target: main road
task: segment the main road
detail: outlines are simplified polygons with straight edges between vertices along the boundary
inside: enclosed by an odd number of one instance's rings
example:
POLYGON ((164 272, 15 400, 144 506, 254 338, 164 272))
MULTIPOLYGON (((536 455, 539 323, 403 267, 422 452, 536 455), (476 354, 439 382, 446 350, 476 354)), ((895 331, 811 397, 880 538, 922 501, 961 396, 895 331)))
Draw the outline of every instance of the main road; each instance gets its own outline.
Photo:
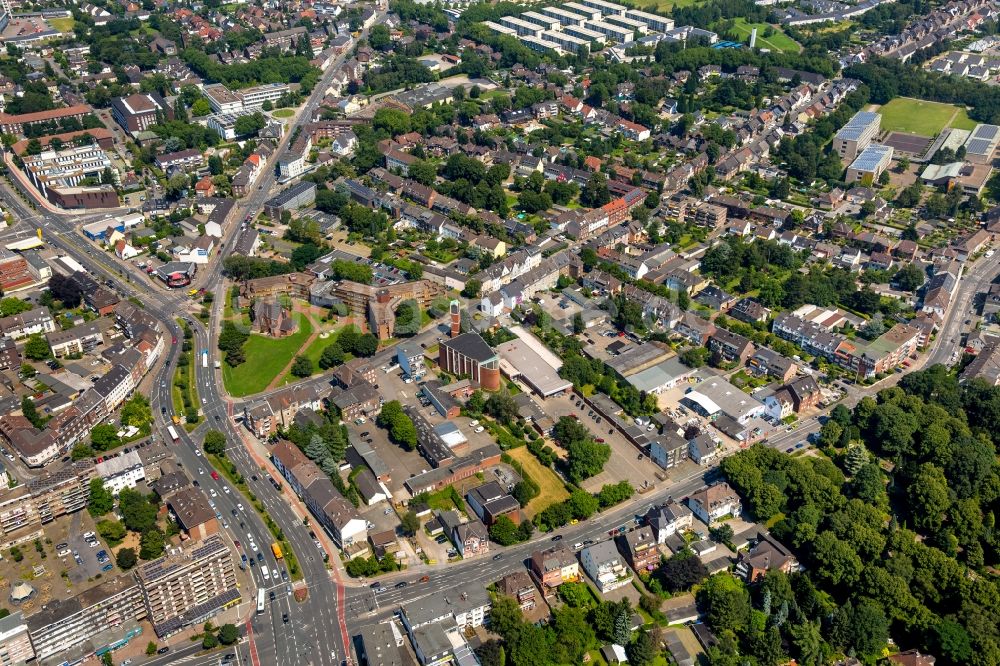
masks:
MULTIPOLYGON (((197 388, 208 427, 221 430, 228 437, 228 455, 293 546, 308 589, 306 600, 298 604, 289 596, 286 583, 263 579, 260 566, 248 567, 254 586, 276 592, 262 616, 249 616, 245 628, 252 636, 253 649, 248 654, 255 665, 337 665, 350 658, 349 638, 338 593, 344 592, 333 580, 307 528, 279 492, 264 479, 259 466, 248 453, 233 423, 230 407, 217 383, 222 379, 212 366, 201 368, 200 357, 196 366, 197 388)), ((180 351, 181 331, 175 320, 192 303, 179 292, 165 292, 135 268, 94 246, 79 233, 78 225, 122 212, 122 208, 94 214, 55 213, 37 199, 29 205, 22 194, 5 181, 0 181, 3 202, 19 223, 3 234, 3 238, 23 238, 42 228, 45 240, 86 267, 95 278, 115 288, 124 298, 137 298, 179 343, 172 346, 155 377, 150 399, 161 435, 170 442, 166 430, 172 410, 170 394, 171 379, 180 351)), ((264 565, 279 570, 268 547, 272 540, 270 532, 248 502, 221 477, 218 481, 210 478, 210 468, 199 453, 200 443, 183 431, 174 449, 178 460, 212 497, 219 513, 228 524, 225 534, 233 542, 240 541, 243 550, 251 539, 264 554, 264 565)), ((245 215, 256 216, 275 184, 275 171, 268 169, 259 178, 254 191, 237 205, 236 216, 222 242, 222 250, 198 280, 216 293, 222 282, 222 260, 228 254, 245 215)), ((306 124, 319 106, 335 72, 348 56, 346 52, 330 65, 299 112, 291 130, 280 140, 275 154, 283 153, 296 129, 306 124)), ((214 316, 208 329, 189 316, 196 350, 213 349, 209 331, 217 326, 220 308, 213 308, 214 316)), ((155 658, 158 664, 189 658, 189 649, 178 655, 155 658)), ((247 603, 256 590, 245 590, 247 603)))

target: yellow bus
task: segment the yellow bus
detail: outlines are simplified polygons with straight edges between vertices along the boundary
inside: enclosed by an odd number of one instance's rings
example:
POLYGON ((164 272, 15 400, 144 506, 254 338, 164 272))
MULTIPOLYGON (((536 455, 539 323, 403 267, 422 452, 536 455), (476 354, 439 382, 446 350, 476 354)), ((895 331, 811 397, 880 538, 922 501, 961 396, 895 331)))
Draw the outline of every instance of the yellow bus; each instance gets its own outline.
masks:
POLYGON ((283 556, 280 546, 276 541, 271 544, 271 549, 274 556, 277 560, 281 560, 283 556))

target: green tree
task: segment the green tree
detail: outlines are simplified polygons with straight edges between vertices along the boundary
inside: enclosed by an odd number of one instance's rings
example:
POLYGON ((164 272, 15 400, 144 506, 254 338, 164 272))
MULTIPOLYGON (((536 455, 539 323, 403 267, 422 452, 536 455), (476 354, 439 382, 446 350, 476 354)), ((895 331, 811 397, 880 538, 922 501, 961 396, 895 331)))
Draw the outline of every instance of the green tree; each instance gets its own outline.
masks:
POLYGON ((94 478, 89 483, 88 512, 95 518, 105 515, 111 512, 114 507, 114 498, 111 491, 104 487, 103 479, 99 478, 94 478))
POLYGON ((411 536, 415 535, 420 530, 420 522, 419 518, 415 512, 411 510, 406 511, 401 518, 401 529, 404 535, 411 536))
POLYGON ((706 617, 713 628, 718 631, 728 630, 740 634, 748 627, 751 609, 749 593, 743 583, 728 573, 720 573, 710 577, 703 585, 697 596, 699 605, 706 609, 706 617))
POLYGON ((226 646, 235 644, 239 639, 239 632, 236 626, 230 623, 226 623, 219 628, 218 639, 221 644, 226 646))
POLYGON ((484 409, 486 413, 502 423, 509 424, 517 417, 518 411, 517 405, 510 393, 506 391, 499 391, 491 394, 485 403, 484 409))
POLYGON ((324 370, 344 364, 345 356, 344 351, 338 342, 333 342, 324 349, 319 361, 320 368, 324 370))
POLYGON ((626 647, 627 654, 630 666, 647 666, 653 662, 657 655, 657 651, 655 643, 649 632, 645 630, 640 630, 634 641, 626 647))
POLYGON ((501 515, 489 528, 489 535, 492 540, 502 546, 509 546, 519 542, 519 537, 517 527, 510 518, 505 515, 501 515))
POLYGON ((141 533, 152 529, 156 526, 157 506, 150 497, 130 488, 125 488, 119 492, 119 511, 122 515, 125 526, 131 531, 141 533))
POLYGON ((117 434, 117 429, 110 424, 102 423, 94 427, 91 431, 91 444, 95 451, 107 451, 117 447, 122 443, 117 434))
POLYGON ((138 560, 136 552, 133 548, 121 548, 116 555, 116 562, 119 568, 123 571, 127 571, 136 566, 138 560))
POLYGON ((148 657, 156 654, 158 647, 157 643, 153 641, 149 641, 146 646, 145 653, 148 657))
POLYGON ((97 522, 96 526, 98 534, 103 538, 108 541, 111 546, 115 546, 125 538, 127 531, 124 525, 117 520, 105 519, 97 522))
POLYGON ((572 322, 573 328, 573 333, 577 335, 582 334, 586 329, 581 311, 574 314, 572 322))
POLYGON ((475 299, 479 297, 482 285, 481 281, 477 279, 471 278, 465 282, 466 283, 460 294, 468 299, 475 299))
POLYGON ((211 455, 222 456, 226 455, 227 440, 225 434, 217 430, 211 430, 206 433, 203 444, 203 448, 205 452, 211 455))
POLYGON ((290 371, 293 376, 298 377, 307 377, 313 374, 314 368, 312 360, 304 356, 300 355, 296 356, 290 371))
POLYGON ((165 542, 163 532, 155 528, 151 528, 141 532, 139 557, 144 560, 152 560, 161 557, 165 549, 165 542))
POLYGON ((930 463, 923 463, 908 488, 909 508, 913 517, 913 521, 916 526, 934 532, 940 529, 946 512, 950 504, 950 496, 947 481, 942 470, 938 467, 930 463))
POLYGON ((24 356, 33 360, 43 360, 51 357, 51 349, 46 339, 40 334, 32 334, 28 339, 24 347, 24 356))
POLYGON ((202 648, 206 650, 211 650, 218 646, 218 641, 214 634, 206 633, 203 637, 202 644, 202 648))
POLYGON ((36 409, 34 401, 31 396, 26 395, 21 398, 21 411, 23 416, 36 428, 40 429, 44 427, 46 420, 36 409))

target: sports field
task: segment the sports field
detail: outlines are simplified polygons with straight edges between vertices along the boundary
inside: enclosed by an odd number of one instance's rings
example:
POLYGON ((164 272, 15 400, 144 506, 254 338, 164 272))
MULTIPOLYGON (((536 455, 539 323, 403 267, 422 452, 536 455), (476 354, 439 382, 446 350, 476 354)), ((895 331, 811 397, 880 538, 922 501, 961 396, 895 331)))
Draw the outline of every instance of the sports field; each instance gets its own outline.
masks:
POLYGON ((799 44, 782 32, 780 28, 763 23, 747 23, 746 18, 735 18, 733 31, 748 40, 753 28, 757 28, 756 47, 769 49, 775 51, 798 53, 801 48, 799 44), (764 38, 765 30, 770 27, 776 31, 770 37, 764 38))
POLYGON ((973 129, 977 123, 969 118, 964 108, 952 105, 910 98, 896 98, 876 110, 882 115, 881 125, 882 130, 899 131, 931 137, 939 133, 946 127, 952 127, 960 129, 973 129))

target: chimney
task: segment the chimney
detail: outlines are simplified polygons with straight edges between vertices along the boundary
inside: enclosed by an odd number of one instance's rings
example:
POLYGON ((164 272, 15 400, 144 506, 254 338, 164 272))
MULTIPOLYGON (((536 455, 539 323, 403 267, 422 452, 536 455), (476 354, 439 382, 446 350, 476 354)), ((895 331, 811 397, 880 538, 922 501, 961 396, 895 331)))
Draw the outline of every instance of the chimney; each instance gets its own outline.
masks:
POLYGON ((454 338, 461 334, 461 316, 460 303, 457 299, 450 302, 451 328, 450 337, 454 338))

